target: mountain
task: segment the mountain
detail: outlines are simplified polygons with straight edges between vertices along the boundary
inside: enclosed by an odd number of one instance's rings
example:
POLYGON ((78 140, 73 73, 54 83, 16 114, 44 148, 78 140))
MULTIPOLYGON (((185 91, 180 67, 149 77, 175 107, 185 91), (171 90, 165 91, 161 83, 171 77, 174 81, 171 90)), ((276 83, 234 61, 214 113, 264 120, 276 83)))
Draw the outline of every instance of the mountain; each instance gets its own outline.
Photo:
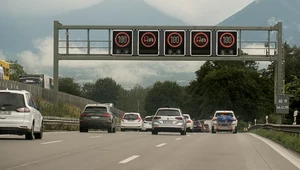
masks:
POLYGON ((62 24, 83 25, 83 24, 90 25, 161 25, 186 25, 183 21, 167 15, 156 9, 150 6, 141 0, 105 0, 97 4, 87 8, 76 10, 61 14, 49 17, 41 17, 37 16, 33 17, 11 17, 7 15, 2 15, 0 10, 0 29, 1 27, 0 35, 1 39, 0 44, 0 49, 3 49, 5 53, 14 54, 21 51, 26 50, 34 51, 32 43, 35 39, 51 35, 53 31, 53 21, 58 19, 62 24))
MULTIPOLYGON (((283 22, 283 32, 284 38, 289 44, 293 45, 295 44, 300 45, 300 17, 299 19, 300 11, 299 9, 300 5, 300 0, 256 0, 240 11, 218 24, 220 26, 267 26, 276 24, 279 21, 283 22)), ((242 34, 242 39, 251 40, 267 40, 267 34, 265 33, 252 32, 252 33, 247 32, 246 34, 242 34)), ((275 35, 273 35, 271 39, 275 39, 275 35)))

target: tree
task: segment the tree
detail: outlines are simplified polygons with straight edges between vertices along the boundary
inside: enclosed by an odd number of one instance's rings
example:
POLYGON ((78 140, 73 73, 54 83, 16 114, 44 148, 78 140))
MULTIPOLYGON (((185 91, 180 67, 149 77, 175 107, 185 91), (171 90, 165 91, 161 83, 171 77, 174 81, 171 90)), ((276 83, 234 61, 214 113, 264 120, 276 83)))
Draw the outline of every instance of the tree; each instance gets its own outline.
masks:
POLYGON ((105 77, 107 78, 100 78, 94 83, 88 83, 83 85, 83 90, 82 88, 83 94, 83 96, 91 100, 98 101, 96 102, 103 103, 112 103, 116 104, 117 100, 121 87, 122 86, 118 84, 111 78, 105 77))
POLYGON ((146 111, 148 115, 152 115, 156 112, 158 108, 163 107, 177 107, 181 108, 183 105, 183 88, 179 86, 176 82, 166 81, 164 82, 156 82, 153 86, 149 91, 146 97, 145 102, 145 111, 146 111))
POLYGON ((6 61, 10 63, 10 80, 15 81, 19 81, 19 76, 22 75, 26 74, 26 72, 24 70, 23 66, 19 64, 17 60, 8 60, 10 61, 6 61))
POLYGON ((79 84, 75 82, 74 78, 68 77, 60 77, 59 80, 59 91, 62 92, 74 95, 76 96, 80 96, 81 94, 81 86, 79 84))
POLYGON ((188 98, 190 108, 190 112, 196 113, 200 118, 206 118, 211 115, 215 110, 222 109, 228 109, 233 110, 244 120, 252 120, 266 114, 273 112, 273 94, 272 81, 265 77, 261 77, 257 70, 257 68, 253 62, 245 62, 235 61, 237 62, 218 61, 212 62, 208 61, 196 72, 197 78, 196 80, 191 82, 189 87, 187 88, 187 92, 192 95, 188 98), (264 107, 270 110, 263 109, 264 107))

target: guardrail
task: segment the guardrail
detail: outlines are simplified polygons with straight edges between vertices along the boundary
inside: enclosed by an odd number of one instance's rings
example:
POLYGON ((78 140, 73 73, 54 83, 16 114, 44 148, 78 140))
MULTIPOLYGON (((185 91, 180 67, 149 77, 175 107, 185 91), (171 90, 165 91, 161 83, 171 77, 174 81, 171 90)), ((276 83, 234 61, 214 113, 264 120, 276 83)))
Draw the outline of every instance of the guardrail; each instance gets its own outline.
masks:
POLYGON ((263 129, 274 130, 283 132, 296 134, 300 134, 300 125, 286 125, 270 124, 256 124, 258 125, 254 125, 249 128, 249 130, 259 129, 263 129))
MULTIPOLYGON (((67 118, 63 117, 47 116, 43 116, 43 123, 45 130, 78 130, 79 126, 79 119, 77 118, 67 118), (59 128, 63 128, 64 129, 59 129, 59 128)), ((120 123, 117 123, 116 127, 119 128, 120 128, 120 123)))

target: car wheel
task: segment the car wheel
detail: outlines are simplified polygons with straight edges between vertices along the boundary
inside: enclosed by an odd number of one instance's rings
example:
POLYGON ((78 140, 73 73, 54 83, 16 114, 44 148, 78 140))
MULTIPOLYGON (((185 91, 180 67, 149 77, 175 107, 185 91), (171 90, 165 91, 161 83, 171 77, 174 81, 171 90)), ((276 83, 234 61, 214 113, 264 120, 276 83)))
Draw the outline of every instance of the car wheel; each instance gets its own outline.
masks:
POLYGON ((83 132, 88 132, 88 128, 80 127, 80 130, 78 130, 82 133, 83 132))
POLYGON ((116 128, 114 126, 113 131, 113 133, 116 133, 116 128))
POLYGON ((216 133, 215 129, 214 131, 214 126, 212 126, 212 130, 211 131, 212 133, 216 133))
POLYGON ((43 135, 43 122, 40 128, 40 132, 35 134, 34 133, 35 139, 42 139, 43 135))
POLYGON ((34 137, 34 122, 31 128, 30 132, 26 133, 25 135, 25 139, 30 140, 32 140, 34 137))
POLYGON ((181 131, 180 134, 182 135, 186 135, 186 131, 181 131))
POLYGON ((108 133, 113 133, 113 127, 112 126, 107 129, 108 133))
POLYGON ((156 131, 152 131, 152 135, 157 135, 159 133, 156 131))
POLYGON ((234 129, 233 134, 237 134, 237 127, 235 127, 235 131, 234 129))

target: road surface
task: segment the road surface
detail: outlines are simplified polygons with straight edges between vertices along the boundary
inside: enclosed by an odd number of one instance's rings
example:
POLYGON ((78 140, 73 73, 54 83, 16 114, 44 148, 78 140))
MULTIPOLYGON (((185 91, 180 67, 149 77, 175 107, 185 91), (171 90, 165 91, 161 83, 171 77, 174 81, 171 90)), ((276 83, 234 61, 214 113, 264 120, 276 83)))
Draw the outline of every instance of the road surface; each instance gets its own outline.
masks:
POLYGON ((26 141, 23 136, 15 136, 5 135, 0 136, 0 170, 54 170, 149 170, 185 170, 189 169, 226 170, 298 170, 300 158, 279 147, 280 151, 277 152, 273 144, 269 145, 260 139, 250 134, 229 134, 189 133, 185 136, 182 136, 177 133, 160 133, 157 135, 152 135, 148 132, 118 132, 114 134, 110 134, 106 132, 91 132, 87 133, 71 132, 47 132, 41 140, 26 141))

